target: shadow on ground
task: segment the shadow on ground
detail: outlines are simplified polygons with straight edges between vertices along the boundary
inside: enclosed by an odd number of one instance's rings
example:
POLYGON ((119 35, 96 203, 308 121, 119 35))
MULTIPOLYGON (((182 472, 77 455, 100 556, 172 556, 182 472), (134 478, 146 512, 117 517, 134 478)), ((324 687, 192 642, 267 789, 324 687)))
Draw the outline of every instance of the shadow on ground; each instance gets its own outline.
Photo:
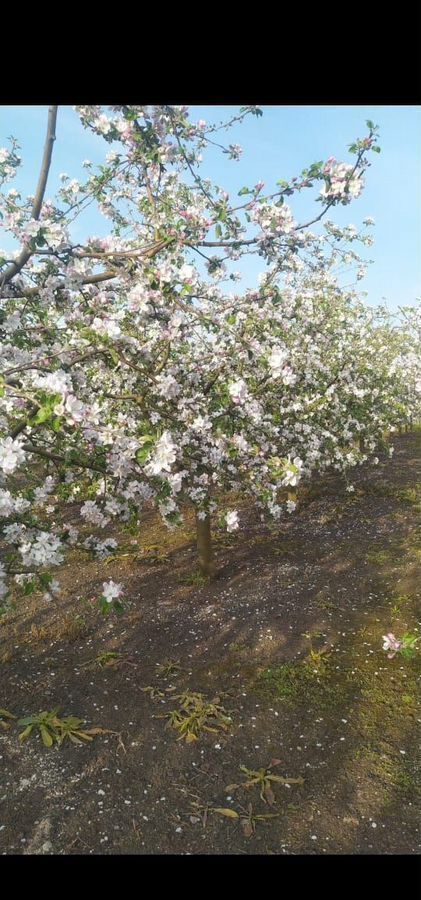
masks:
POLYGON ((363 466, 355 477, 352 496, 334 476, 313 484, 305 494, 299 514, 275 530, 261 524, 252 509, 242 507, 243 530, 234 537, 220 535, 217 541, 219 577, 208 586, 196 578, 192 526, 173 537, 152 520, 136 548, 126 540, 126 555, 107 564, 74 557, 64 569, 65 592, 55 606, 45 605, 40 597, 28 598, 1 622, 1 706, 21 716, 56 707, 111 730, 88 745, 47 749, 36 736, 21 744, 15 725, 0 734, 1 778, 0 849, 5 854, 36 853, 192 853, 223 854, 418 853, 420 848, 419 688, 420 658, 388 660, 382 649, 382 634, 417 630, 420 616, 421 509, 420 432, 397 438, 394 459, 382 457, 378 467, 363 466), (218 699, 232 720, 227 731, 200 732, 198 741, 187 744, 163 717, 182 706, 177 696, 187 691, 218 699), (108 577, 124 584, 130 601, 122 618, 100 619, 90 600, 108 577), (267 767, 276 759, 272 772, 286 779, 304 778, 304 784, 272 782, 276 802, 264 803, 258 786, 226 788, 248 779, 239 766, 254 770, 267 767))

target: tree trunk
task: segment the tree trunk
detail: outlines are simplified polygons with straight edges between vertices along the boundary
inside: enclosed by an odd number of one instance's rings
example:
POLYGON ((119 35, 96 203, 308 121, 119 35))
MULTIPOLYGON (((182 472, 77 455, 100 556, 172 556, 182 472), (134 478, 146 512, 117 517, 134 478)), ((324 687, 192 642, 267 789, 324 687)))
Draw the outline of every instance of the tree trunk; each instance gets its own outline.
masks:
POLYGON ((361 453, 364 453, 365 449, 365 442, 363 437, 361 435, 359 438, 359 449, 361 453))
POLYGON ((206 577, 212 578, 215 573, 212 549, 211 530, 211 522, 209 514, 203 519, 199 518, 198 513, 196 513, 197 546, 200 572, 206 577))

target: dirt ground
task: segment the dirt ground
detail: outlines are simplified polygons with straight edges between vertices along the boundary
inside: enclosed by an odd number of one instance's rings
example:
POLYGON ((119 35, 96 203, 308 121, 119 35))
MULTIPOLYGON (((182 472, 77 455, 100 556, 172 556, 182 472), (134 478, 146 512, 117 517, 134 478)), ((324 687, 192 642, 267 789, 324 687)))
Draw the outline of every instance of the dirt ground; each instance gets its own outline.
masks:
POLYGON ((0 730, 0 851, 3 855, 36 854, 420 854, 421 796, 419 680, 421 657, 388 659, 382 648, 382 634, 419 631, 421 584, 421 435, 420 431, 394 438, 394 457, 380 456, 378 466, 365 465, 355 474, 353 494, 336 475, 310 485, 297 512, 281 525, 269 529, 249 506, 241 506, 242 529, 234 535, 216 534, 218 578, 209 585, 197 576, 192 525, 170 534, 151 515, 137 536, 125 533, 119 558, 99 563, 76 553, 59 574, 65 590, 54 603, 46 603, 39 594, 23 599, 0 620, 0 705, 19 717, 59 707, 61 716, 73 715, 109 730, 85 744, 45 747, 35 732, 23 743, 14 719, 9 730, 0 730), (188 744, 165 716, 182 706, 184 692, 202 694, 203 703, 214 701, 231 720, 214 732, 200 731, 198 740, 188 744), (102 617, 91 599, 110 578, 125 585, 127 600, 123 614, 102 617), (254 778, 240 766, 284 779, 242 786, 254 778))

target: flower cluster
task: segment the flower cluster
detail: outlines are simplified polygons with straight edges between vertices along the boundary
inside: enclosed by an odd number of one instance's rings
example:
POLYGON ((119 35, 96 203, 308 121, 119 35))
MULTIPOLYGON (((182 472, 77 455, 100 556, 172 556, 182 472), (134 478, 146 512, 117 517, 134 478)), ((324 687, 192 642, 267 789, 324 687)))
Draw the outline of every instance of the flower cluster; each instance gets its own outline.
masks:
POLYGON ((354 166, 342 163, 338 163, 332 156, 327 162, 323 170, 326 179, 324 187, 321 189, 320 194, 322 198, 339 199, 343 202, 350 202, 351 199, 359 197, 363 189, 363 182, 361 174, 356 174, 354 166))
POLYGON ((401 647, 401 641, 396 638, 393 633, 389 633, 383 636, 383 650, 388 651, 388 658, 392 660, 401 647))
POLYGON ((392 659, 399 653, 402 657, 411 658, 416 651, 416 645, 419 639, 417 635, 408 632, 403 635, 401 639, 397 639, 393 633, 389 633, 383 636, 383 650, 388 652, 388 658, 392 659))
POLYGON ((0 469, 7 475, 12 473, 25 459, 25 454, 22 448, 22 440, 14 440, 10 436, 0 440, 0 469))

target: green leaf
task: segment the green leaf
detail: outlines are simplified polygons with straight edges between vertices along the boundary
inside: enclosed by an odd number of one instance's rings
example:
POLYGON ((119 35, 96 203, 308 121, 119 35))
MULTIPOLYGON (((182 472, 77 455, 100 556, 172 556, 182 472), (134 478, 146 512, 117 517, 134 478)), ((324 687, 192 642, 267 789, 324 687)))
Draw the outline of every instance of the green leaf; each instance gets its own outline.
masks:
POLYGON ((319 161, 317 162, 312 164, 308 172, 308 177, 313 178, 311 177, 316 177, 320 172, 321 169, 323 165, 323 161, 319 161))
POLYGON ((53 411, 50 405, 46 404, 40 408, 34 417, 29 420, 29 424, 32 425, 42 424, 52 417, 53 411))
POLYGON ((111 604, 103 597, 101 597, 100 602, 100 608, 101 612, 105 615, 108 615, 110 612, 110 608, 111 604))
POLYGON ((136 453, 136 458, 137 462, 141 464, 141 463, 145 462, 151 451, 151 445, 147 445, 147 446, 143 448, 138 450, 136 453))
POLYGON ((263 791, 263 795, 262 799, 266 799, 269 805, 273 805, 275 802, 275 795, 270 785, 266 784, 265 785, 263 791))
POLYGON ((271 775, 269 780, 276 782, 284 784, 303 784, 305 780, 301 777, 297 778, 286 778, 279 776, 271 775))
POLYGON ((39 579, 42 586, 42 587, 47 588, 50 586, 53 576, 49 573, 42 573, 40 574, 39 575, 39 579))
POLYGON ((247 187, 242 187, 238 193, 238 196, 243 196, 252 193, 252 191, 247 187))
POLYGON ((30 735, 32 731, 33 725, 28 725, 28 726, 24 731, 19 734, 19 739, 20 741, 24 741, 30 735))
POLYGON ((234 810, 229 808, 212 808, 212 811, 226 817, 231 818, 237 819, 239 818, 239 814, 234 810))
POLYGON ((138 438, 139 442, 144 446, 137 450, 135 457, 138 463, 142 463, 146 460, 150 453, 152 449, 155 440, 154 436, 147 434, 138 438))
POLYGON ((36 585, 35 580, 25 582, 23 589, 24 596, 28 596, 34 593, 35 591, 36 585))
POLYGON ((118 354, 113 348, 109 347, 108 348, 108 352, 111 358, 115 365, 118 365, 120 361, 120 358, 118 354))
POLYGON ((415 648, 412 648, 408 647, 406 648, 402 648, 400 651, 400 655, 404 657, 405 658, 410 659, 415 653, 415 648))
POLYGON ((373 152, 379 153, 381 152, 381 148, 379 146, 375 145, 371 148, 373 152))
POLYGON ((17 723, 19 725, 24 725, 33 724, 36 720, 38 718, 35 714, 31 716, 25 717, 24 718, 20 718, 17 723))
POLYGON ((45 725, 41 724, 40 725, 40 730, 43 742, 46 747, 51 747, 53 744, 53 738, 49 731, 48 730, 45 725))

